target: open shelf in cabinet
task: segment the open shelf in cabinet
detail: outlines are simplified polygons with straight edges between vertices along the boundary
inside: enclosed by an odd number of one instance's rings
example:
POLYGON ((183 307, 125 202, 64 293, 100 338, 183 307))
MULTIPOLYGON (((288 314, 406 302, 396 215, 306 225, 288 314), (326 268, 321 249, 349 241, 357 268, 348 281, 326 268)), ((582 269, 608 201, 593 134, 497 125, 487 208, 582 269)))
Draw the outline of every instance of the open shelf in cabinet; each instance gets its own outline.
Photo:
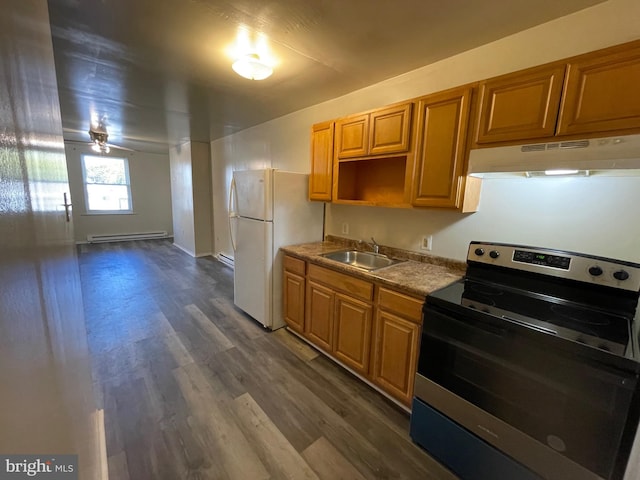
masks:
POLYGON ((372 205, 399 206, 406 206, 407 202, 405 185, 407 176, 407 167, 408 157, 404 156, 339 161, 337 165, 337 186, 333 200, 339 203, 354 203, 372 205))

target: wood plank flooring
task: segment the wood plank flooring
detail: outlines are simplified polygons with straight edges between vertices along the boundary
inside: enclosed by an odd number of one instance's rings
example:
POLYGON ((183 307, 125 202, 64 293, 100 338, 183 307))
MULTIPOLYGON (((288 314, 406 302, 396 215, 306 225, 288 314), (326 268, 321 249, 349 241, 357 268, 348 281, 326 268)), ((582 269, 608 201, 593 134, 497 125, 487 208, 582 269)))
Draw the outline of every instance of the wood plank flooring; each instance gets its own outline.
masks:
POLYGON ((100 408, 104 408, 110 480, 181 479, 228 479, 235 480, 290 479, 336 480, 341 479, 451 479, 455 478, 410 441, 407 414, 284 329, 268 332, 233 305, 233 271, 210 257, 194 259, 164 240, 156 240, 79 246, 80 266, 95 392, 100 408))

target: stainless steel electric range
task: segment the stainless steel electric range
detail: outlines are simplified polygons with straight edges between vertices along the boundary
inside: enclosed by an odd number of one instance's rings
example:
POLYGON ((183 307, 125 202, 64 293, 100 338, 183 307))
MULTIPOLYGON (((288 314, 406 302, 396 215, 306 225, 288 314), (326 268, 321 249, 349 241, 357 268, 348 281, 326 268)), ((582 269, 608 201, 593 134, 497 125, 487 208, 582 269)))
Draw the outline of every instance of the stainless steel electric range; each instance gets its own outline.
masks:
POLYGON ((411 437, 463 479, 555 479, 559 480, 622 479, 640 416, 640 352, 637 308, 640 289, 640 264, 582 254, 532 247, 472 241, 468 251, 466 277, 428 296, 423 311, 423 327, 411 422, 411 437))

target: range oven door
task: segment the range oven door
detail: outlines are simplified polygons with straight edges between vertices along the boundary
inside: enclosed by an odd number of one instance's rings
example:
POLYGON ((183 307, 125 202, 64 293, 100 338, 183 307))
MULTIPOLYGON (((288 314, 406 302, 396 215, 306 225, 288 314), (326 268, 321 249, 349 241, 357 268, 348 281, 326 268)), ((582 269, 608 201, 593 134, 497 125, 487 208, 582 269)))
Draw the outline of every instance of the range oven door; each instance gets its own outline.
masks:
POLYGON ((550 348, 548 342, 536 341, 542 334, 530 331, 525 327, 471 313, 462 320, 446 310, 427 304, 424 310, 424 322, 415 391, 415 396, 457 423, 545 478, 562 480, 575 479, 621 478, 637 423, 637 395, 637 377, 634 373, 615 370, 550 348), (636 418, 632 428, 627 426, 629 416, 636 418))

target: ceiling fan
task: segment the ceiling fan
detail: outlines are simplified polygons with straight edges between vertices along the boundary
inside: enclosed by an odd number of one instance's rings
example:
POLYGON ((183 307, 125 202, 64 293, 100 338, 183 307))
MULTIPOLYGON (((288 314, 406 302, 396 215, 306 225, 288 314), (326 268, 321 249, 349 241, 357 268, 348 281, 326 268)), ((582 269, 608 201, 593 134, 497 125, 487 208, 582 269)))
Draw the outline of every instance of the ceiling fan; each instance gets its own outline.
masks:
POLYGON ((67 140, 68 143, 71 143, 85 145, 89 145, 94 152, 102 154, 106 154, 110 153, 111 149, 124 150, 124 151, 135 152, 135 150, 117 145, 112 144, 108 142, 109 135, 106 126, 103 122, 96 124, 92 123, 88 132, 91 142, 83 142, 71 140, 67 140))
POLYGON ((110 152, 111 148, 133 152, 134 150, 124 147, 108 143, 108 138, 109 136, 106 127, 103 123, 100 123, 95 126, 91 126, 88 132, 90 137, 91 142, 89 144, 95 153, 107 154, 110 152))

